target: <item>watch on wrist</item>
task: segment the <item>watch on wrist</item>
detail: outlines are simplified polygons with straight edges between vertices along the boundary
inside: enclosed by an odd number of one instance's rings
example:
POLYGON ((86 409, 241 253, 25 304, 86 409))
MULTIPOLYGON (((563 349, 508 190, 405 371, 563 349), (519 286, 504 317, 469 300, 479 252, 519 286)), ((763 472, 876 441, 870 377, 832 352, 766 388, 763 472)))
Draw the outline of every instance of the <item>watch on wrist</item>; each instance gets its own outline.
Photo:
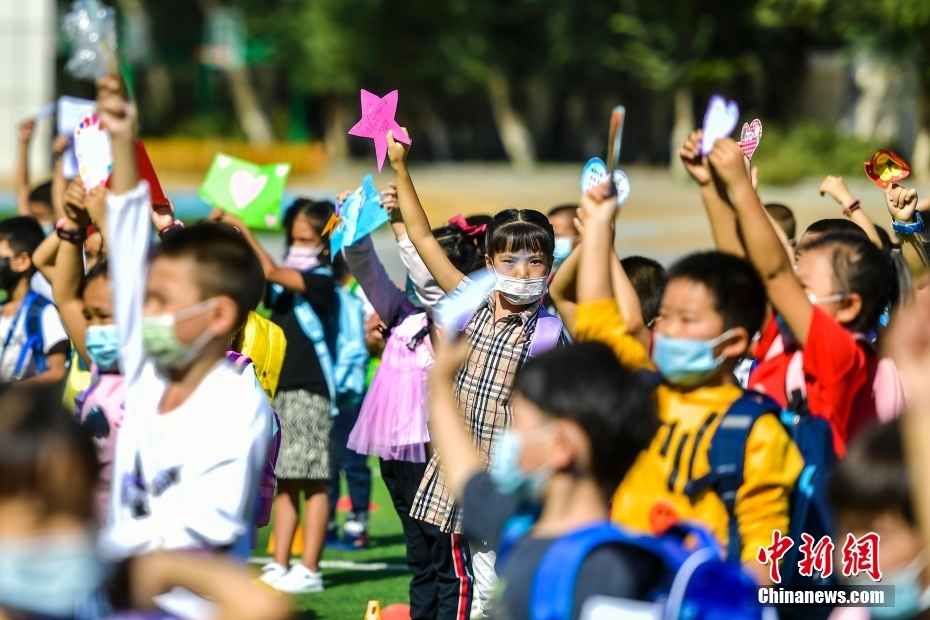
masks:
POLYGON ((896 234, 910 235, 923 232, 924 228, 924 222, 921 214, 919 211, 915 211, 914 218, 914 222, 906 223, 900 222, 896 220, 892 220, 892 228, 896 234))

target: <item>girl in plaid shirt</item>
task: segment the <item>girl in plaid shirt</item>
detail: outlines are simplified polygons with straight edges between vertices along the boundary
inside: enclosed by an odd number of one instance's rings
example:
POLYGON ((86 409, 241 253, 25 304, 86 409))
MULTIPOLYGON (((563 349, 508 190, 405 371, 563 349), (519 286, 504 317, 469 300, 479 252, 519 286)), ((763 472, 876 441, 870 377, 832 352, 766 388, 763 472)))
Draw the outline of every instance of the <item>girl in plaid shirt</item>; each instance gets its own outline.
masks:
MULTIPOLYGON (((494 291, 476 310, 464 330, 470 344, 467 361, 455 379, 455 394, 466 425, 483 460, 487 463, 498 440, 512 422, 510 399, 516 371, 529 359, 548 278, 553 264, 554 232, 546 216, 537 211, 509 209, 497 214, 487 226, 485 267, 495 272, 498 280, 494 291)), ((468 618, 471 601, 473 563, 479 600, 489 601, 495 584, 494 553, 481 547, 474 548, 474 559, 462 536, 461 514, 446 483, 444 469, 434 454, 428 465, 410 513, 412 517, 439 527, 449 538, 442 537, 432 554, 437 571, 437 588, 440 600, 438 618, 468 618)), ((387 136, 388 152, 395 175, 399 204, 409 238, 438 285, 448 294, 469 285, 467 277, 452 264, 432 234, 428 219, 420 203, 406 165, 407 145, 396 142, 390 132, 387 136)), ((565 336, 559 335, 558 341, 561 345, 565 336)))

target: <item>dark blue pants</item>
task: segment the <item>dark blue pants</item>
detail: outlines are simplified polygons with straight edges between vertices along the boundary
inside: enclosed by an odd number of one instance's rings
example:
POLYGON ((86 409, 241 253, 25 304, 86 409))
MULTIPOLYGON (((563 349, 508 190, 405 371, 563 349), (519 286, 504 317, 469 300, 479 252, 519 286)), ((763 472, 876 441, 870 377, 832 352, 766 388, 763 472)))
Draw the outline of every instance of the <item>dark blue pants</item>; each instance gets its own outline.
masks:
POLYGON ((359 409, 353 410, 341 410, 338 416, 334 419, 333 430, 333 441, 335 457, 333 461, 333 471, 330 484, 330 502, 331 514, 334 518, 336 504, 340 496, 340 471, 345 475, 353 513, 368 513, 371 494, 371 472, 367 463, 368 456, 359 454, 347 448, 348 438, 359 416, 359 409))

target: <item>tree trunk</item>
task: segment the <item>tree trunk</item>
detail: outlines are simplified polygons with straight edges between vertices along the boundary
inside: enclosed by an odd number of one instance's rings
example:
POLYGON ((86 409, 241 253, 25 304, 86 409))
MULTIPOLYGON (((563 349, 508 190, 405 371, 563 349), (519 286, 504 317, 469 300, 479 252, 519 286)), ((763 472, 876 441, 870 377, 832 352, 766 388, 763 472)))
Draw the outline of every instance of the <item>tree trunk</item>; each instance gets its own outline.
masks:
MULTIPOLYGON (((228 67, 223 70, 229 81, 235 111, 240 124, 250 143, 257 145, 265 145, 271 143, 273 139, 273 133, 270 122, 260 105, 250 78, 247 66, 244 64, 238 67, 228 67)), ((200 0, 201 8, 206 18, 212 12, 221 8, 221 2, 217 0, 200 0)))
POLYGON ((348 112, 341 98, 337 95, 329 95, 324 103, 324 144, 329 161, 333 162, 346 160, 348 156, 347 132, 350 127, 348 112))
POLYGON ((488 78, 487 85, 489 98, 495 123, 506 154, 512 163, 521 167, 531 166, 535 160, 535 151, 532 137, 526 125, 513 108, 510 98, 510 83, 503 71, 497 67, 493 67, 488 78))
POLYGON ((423 123, 422 127, 430 146, 434 161, 452 161, 452 156, 451 143, 448 128, 441 118, 435 111, 432 105, 427 101, 421 106, 423 123))
POLYGON ((674 124, 671 139, 669 168, 675 178, 684 179, 687 175, 678 154, 681 147, 695 127, 695 120, 693 110, 693 95, 689 85, 680 85, 674 93, 674 124))

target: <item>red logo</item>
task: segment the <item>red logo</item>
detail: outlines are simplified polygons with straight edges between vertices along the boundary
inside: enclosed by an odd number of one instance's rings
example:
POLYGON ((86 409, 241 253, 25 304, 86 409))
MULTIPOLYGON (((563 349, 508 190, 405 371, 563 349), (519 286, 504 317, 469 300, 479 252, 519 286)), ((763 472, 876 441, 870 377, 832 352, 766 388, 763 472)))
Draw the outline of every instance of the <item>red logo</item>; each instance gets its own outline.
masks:
POLYGON ((798 549, 803 556, 799 563, 799 575, 807 577, 812 577, 815 570, 821 573, 822 578, 827 579, 833 572, 833 551, 835 546, 830 537, 825 536, 815 543, 815 539, 807 533, 801 534, 802 542, 798 549))
POLYGON ((875 582, 879 582, 882 576, 879 558, 879 548, 880 538, 878 534, 871 532, 857 539, 849 532, 842 550, 842 558, 843 564, 842 571, 844 576, 852 577, 864 572, 875 582))
POLYGON ((769 565, 769 573, 771 581, 776 584, 781 583, 781 578, 778 563, 793 546, 795 542, 789 537, 783 536, 779 530, 773 530, 772 543, 769 547, 760 547, 757 555, 757 559, 760 564, 769 565))

